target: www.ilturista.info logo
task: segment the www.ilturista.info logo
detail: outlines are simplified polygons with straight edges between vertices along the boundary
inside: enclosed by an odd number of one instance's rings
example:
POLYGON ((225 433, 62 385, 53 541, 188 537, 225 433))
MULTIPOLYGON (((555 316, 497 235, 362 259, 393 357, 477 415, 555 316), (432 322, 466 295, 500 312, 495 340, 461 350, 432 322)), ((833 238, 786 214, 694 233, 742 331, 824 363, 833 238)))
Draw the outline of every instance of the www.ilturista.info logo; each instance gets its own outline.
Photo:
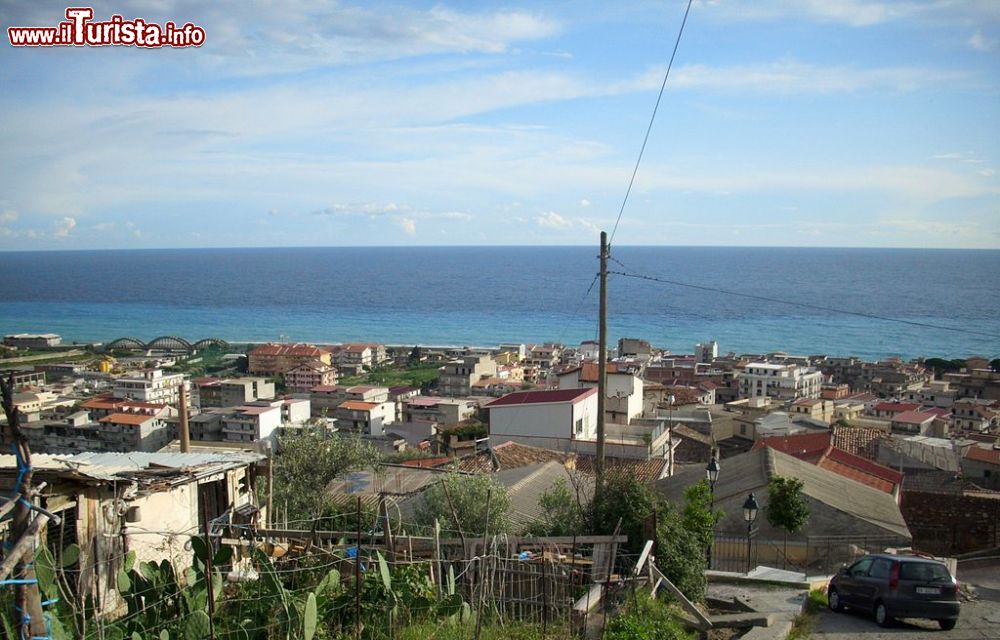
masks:
POLYGON ((189 22, 180 27, 171 21, 161 25, 138 18, 126 20, 120 15, 112 15, 108 21, 93 21, 94 11, 89 7, 70 7, 65 10, 66 20, 53 27, 7 27, 10 45, 17 47, 62 46, 134 46, 146 48, 175 47, 198 47, 205 43, 205 29, 189 22))

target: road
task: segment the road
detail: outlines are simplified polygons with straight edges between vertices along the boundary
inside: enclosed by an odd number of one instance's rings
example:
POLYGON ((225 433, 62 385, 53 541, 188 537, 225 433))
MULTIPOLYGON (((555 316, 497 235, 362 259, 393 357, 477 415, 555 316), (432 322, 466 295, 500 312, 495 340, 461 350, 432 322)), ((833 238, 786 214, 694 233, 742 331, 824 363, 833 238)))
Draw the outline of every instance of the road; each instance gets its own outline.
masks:
POLYGON ((963 583, 973 586, 978 599, 963 602, 960 617, 956 628, 950 631, 941 631, 936 622, 924 620, 904 620, 889 628, 879 628, 871 615, 852 611, 837 613, 822 609, 809 640, 979 640, 1000 638, 1000 585, 997 580, 1000 573, 995 569, 972 572, 958 572, 963 583))

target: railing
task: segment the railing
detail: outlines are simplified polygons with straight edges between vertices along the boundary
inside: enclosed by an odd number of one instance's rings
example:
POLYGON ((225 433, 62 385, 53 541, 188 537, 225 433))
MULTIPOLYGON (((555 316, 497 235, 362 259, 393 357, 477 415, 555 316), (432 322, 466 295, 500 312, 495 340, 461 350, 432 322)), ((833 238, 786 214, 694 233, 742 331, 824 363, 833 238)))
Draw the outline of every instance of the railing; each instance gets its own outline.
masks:
MULTIPOLYGON (((749 569, 761 565, 800 572, 810 575, 825 575, 835 573, 842 565, 847 564, 865 554, 881 552, 890 547, 910 546, 908 540, 894 536, 832 536, 809 536, 804 539, 772 539, 752 538, 751 543, 749 569)), ((729 533, 716 535, 712 553, 711 570, 747 572, 747 536, 729 533)))

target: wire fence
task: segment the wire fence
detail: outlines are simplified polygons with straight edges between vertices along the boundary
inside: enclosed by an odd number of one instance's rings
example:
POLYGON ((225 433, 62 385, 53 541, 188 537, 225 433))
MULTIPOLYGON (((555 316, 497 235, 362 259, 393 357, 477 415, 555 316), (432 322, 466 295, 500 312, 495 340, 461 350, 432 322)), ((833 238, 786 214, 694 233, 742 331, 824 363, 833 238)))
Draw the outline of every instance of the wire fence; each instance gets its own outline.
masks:
MULTIPOLYGON (((234 550, 224 563, 213 568, 220 594, 211 615, 229 632, 238 627, 238 638, 271 638, 287 633, 290 624, 299 624, 305 602, 331 574, 336 581, 321 602, 322 618, 337 633, 367 638, 397 638, 404 625, 416 623, 442 627, 459 624, 540 625, 547 637, 570 636, 591 624, 592 606, 578 604, 597 585, 603 586, 600 599, 619 585, 638 557, 620 552, 625 536, 593 536, 538 538, 502 535, 455 538, 440 528, 437 536, 392 535, 386 530, 339 531, 318 529, 330 519, 293 523, 307 526, 296 530, 268 530, 245 525, 216 525, 207 538, 196 530, 152 532, 168 539, 175 557, 197 556, 192 539, 207 539, 211 557, 225 546, 234 550), (275 593, 269 576, 281 586, 275 593), (456 613, 449 606, 461 602, 456 613)), ((136 598, 129 594, 130 571, 153 581, 153 573, 167 571, 163 563, 141 564, 123 544, 108 545, 102 554, 84 544, 76 561, 64 562, 61 536, 53 529, 46 542, 58 571, 57 581, 63 609, 73 611, 69 621, 78 637, 116 637, 117 630, 140 630, 143 638, 158 637, 163 630, 172 635, 201 615, 178 605, 181 593, 197 576, 177 562, 169 568, 176 585, 136 598)), ((401 522, 400 530, 418 530, 416 523, 401 522)))

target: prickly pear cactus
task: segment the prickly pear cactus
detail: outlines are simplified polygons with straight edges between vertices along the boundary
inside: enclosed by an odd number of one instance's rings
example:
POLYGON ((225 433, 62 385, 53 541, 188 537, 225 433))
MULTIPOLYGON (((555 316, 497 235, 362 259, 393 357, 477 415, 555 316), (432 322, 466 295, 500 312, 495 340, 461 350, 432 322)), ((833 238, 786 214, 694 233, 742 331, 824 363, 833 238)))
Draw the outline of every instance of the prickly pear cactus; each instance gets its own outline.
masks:
POLYGON ((199 610, 192 613, 186 621, 184 633, 185 640, 203 640, 209 636, 210 632, 210 621, 208 615, 203 611, 199 610))

